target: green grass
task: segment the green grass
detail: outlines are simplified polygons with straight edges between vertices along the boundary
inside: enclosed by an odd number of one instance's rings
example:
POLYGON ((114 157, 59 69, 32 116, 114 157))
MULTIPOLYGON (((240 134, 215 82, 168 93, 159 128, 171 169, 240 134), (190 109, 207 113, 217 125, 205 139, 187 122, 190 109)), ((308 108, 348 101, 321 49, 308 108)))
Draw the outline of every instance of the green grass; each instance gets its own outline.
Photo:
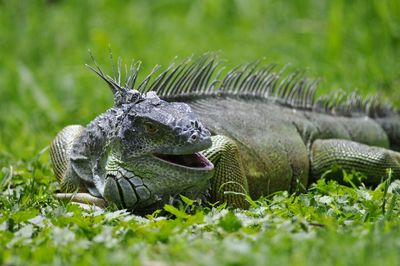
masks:
POLYGON ((113 2, 108 1, 21 1, 0 0, 0 259, 0 264, 10 265, 79 264, 132 264, 162 265, 166 264, 211 265, 263 265, 308 264, 341 265, 355 264, 372 265, 399 265, 400 228, 398 195, 397 191, 386 193, 384 184, 374 190, 363 188, 347 188, 334 183, 320 182, 306 194, 298 195, 277 194, 274 198, 258 200, 250 211, 231 211, 206 207, 185 206, 193 211, 189 216, 181 210, 167 209, 180 218, 166 219, 159 215, 144 219, 121 212, 88 212, 70 204, 64 205, 54 200, 52 193, 58 186, 53 177, 46 148, 56 133, 65 125, 75 123, 86 124, 112 104, 111 94, 103 83, 83 66, 91 61, 87 50, 91 49, 101 65, 108 66, 108 51, 110 46, 115 56, 120 56, 128 62, 132 59, 142 59, 146 72, 156 64, 167 65, 176 55, 180 58, 218 50, 228 66, 263 58, 266 63, 291 64, 291 68, 307 70, 309 76, 322 79, 321 94, 339 88, 349 91, 356 88, 363 95, 378 93, 400 107, 400 3, 394 0, 312 1, 193 0, 113 2))

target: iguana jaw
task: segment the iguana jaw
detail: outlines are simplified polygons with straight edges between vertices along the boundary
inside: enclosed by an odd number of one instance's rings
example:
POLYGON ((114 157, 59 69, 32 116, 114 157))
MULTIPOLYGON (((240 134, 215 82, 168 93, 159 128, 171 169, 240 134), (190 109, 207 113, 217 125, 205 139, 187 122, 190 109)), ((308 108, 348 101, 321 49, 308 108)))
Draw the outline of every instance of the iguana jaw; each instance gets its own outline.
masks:
POLYGON ((169 164, 188 169, 192 170, 205 171, 209 171, 213 169, 214 167, 212 163, 203 155, 201 153, 197 152, 198 153, 188 154, 177 155, 173 154, 153 154, 154 158, 155 158, 169 164))

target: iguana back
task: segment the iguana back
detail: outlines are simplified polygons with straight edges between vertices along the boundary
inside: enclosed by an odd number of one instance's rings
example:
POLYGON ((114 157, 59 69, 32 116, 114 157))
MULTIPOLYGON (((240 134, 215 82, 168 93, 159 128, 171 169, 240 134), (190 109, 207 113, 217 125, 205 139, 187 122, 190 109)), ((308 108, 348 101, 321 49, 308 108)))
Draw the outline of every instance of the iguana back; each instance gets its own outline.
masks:
POLYGON ((311 180, 316 180, 317 176, 313 176, 309 165, 311 144, 318 139, 337 139, 350 140, 365 144, 387 148, 390 146, 387 135, 380 125, 373 119, 366 117, 345 117, 300 110, 284 107, 270 101, 250 100, 251 99, 213 98, 189 103, 201 119, 209 128, 214 135, 224 135, 234 140, 240 147, 241 156, 245 170, 251 195, 255 198, 282 190, 294 191, 299 188, 298 181, 306 188, 311 180))

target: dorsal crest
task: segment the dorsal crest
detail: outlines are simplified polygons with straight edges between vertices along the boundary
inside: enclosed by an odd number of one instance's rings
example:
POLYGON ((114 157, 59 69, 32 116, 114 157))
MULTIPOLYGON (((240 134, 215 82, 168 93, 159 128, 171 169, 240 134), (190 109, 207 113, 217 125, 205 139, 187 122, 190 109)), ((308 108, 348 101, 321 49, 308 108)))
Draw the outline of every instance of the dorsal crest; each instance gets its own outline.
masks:
MULTIPOLYGON (((249 100, 256 99, 272 101, 278 104, 302 110, 310 110, 334 115, 351 116, 367 115, 371 117, 383 117, 396 112, 390 103, 383 103, 375 96, 363 98, 354 92, 347 94, 339 90, 327 96, 315 97, 318 85, 318 80, 309 79, 300 71, 285 75, 286 67, 280 69, 274 64, 264 66, 258 61, 238 66, 222 75, 224 69, 216 53, 208 53, 194 60, 190 57, 178 63, 174 60, 164 71, 156 75, 159 65, 155 66, 151 71, 141 82, 137 83, 137 78, 140 71, 141 62, 132 63, 128 72, 125 66, 126 78, 125 83, 121 85, 121 59, 117 62, 117 74, 113 66, 114 78, 104 74, 91 55, 96 68, 88 66, 107 83, 113 91, 116 105, 140 100, 143 94, 154 90, 161 99, 188 102, 208 97, 230 97, 245 98, 249 100)), ((110 53, 111 61, 113 55, 110 53)))

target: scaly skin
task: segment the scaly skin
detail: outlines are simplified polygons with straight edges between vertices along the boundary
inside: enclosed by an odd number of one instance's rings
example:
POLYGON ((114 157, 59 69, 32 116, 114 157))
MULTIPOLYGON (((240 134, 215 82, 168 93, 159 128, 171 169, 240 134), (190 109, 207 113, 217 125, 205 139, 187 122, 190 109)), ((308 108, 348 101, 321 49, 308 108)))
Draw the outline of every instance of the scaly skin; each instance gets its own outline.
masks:
POLYGON ((215 57, 204 56, 194 63, 185 62, 168 68, 153 81, 149 83, 147 78, 133 90, 138 68, 135 64, 124 86, 103 73, 98 67, 94 71, 110 85, 115 97, 115 106, 98 117, 85 128, 78 126, 70 126, 61 131, 52 144, 51 155, 56 175, 61 180, 63 193, 58 194, 58 198, 70 198, 77 202, 93 204, 104 207, 111 203, 138 213, 145 213, 160 207, 180 194, 213 202, 226 202, 231 206, 245 208, 249 206, 243 194, 256 198, 281 190, 300 191, 329 170, 327 177, 341 179, 342 170, 348 171, 357 170, 366 176, 365 184, 375 185, 387 175, 387 169, 393 169, 393 178, 400 178, 400 153, 396 152, 400 147, 400 115, 387 105, 383 105, 374 98, 365 101, 353 93, 346 98, 340 93, 324 100, 314 100, 315 84, 295 74, 281 81, 280 74, 272 73, 273 65, 258 69, 257 64, 250 64, 232 71, 221 81, 211 79, 216 69, 215 57), (186 103, 169 103, 159 99, 155 93, 147 91, 155 91, 162 99, 182 101, 186 103), (201 151, 202 156, 192 155, 201 151), (335 172, 330 171, 334 165, 335 172))
MULTIPOLYGON (((365 117, 352 118, 344 117, 334 117, 330 115, 294 110, 268 102, 216 98, 204 100, 188 101, 203 123, 208 126, 212 133, 230 139, 237 145, 236 149, 240 151, 240 159, 244 168, 243 176, 246 176, 250 194, 253 199, 281 190, 296 191, 306 187, 335 165, 349 173, 353 168, 367 176, 365 183, 375 185, 388 176, 386 170, 390 167, 393 171, 392 178, 400 178, 400 153, 387 149, 389 145, 388 136, 375 120, 365 117), (319 124, 318 121, 327 121, 319 124)), ((231 171, 226 171, 224 181, 233 178, 231 171)), ((213 143, 213 149, 218 143, 213 143)), ((336 174, 334 178, 341 178, 336 174)), ((400 124, 400 115, 397 120, 400 124)))

